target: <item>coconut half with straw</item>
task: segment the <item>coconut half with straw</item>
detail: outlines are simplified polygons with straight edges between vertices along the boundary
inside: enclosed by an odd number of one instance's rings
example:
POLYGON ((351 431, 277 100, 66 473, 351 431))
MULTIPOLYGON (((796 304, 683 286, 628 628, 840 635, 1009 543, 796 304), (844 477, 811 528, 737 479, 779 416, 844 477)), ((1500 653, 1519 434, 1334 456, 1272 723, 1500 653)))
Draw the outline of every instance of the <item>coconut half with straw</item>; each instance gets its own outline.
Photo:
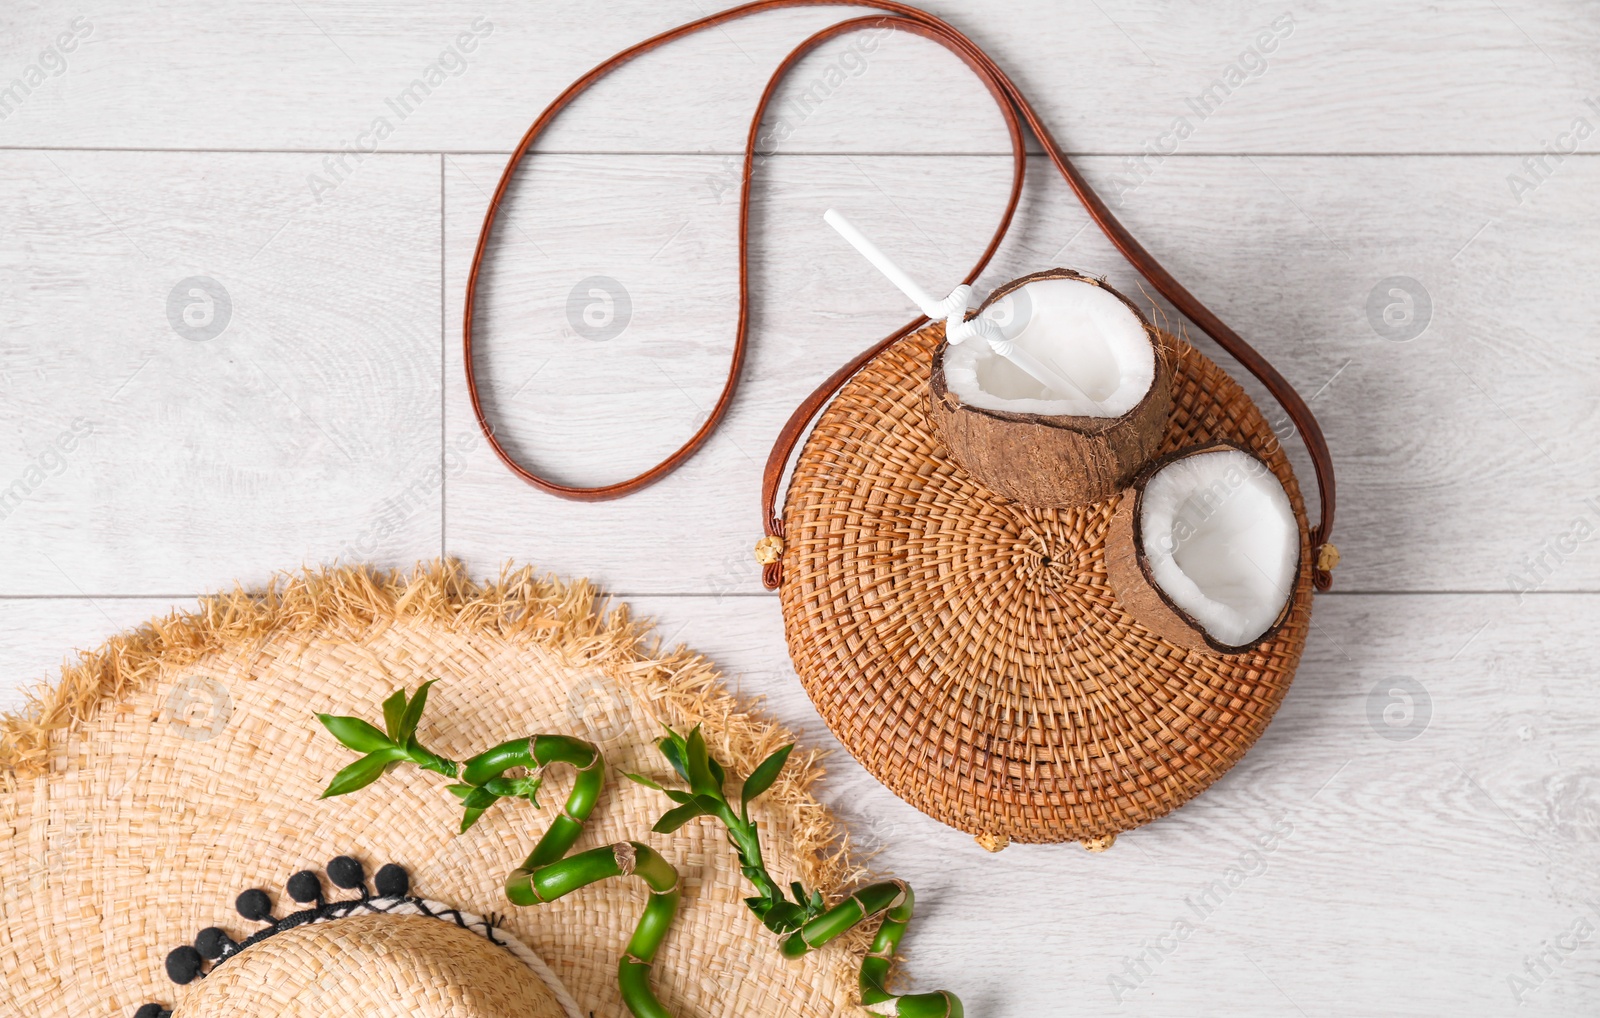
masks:
POLYGON ((1227 654, 1246 652, 1274 635, 1288 616, 1300 568, 1301 537, 1298 520, 1282 484, 1263 460, 1236 445, 1218 443, 1178 451, 1153 462, 1124 493, 1106 535, 1106 563, 1111 587, 1127 613, 1150 632, 1185 649, 1227 654))
POLYGON ((1154 453, 1162 439, 1170 407, 1170 366, 1159 335, 1132 303, 1104 282, 1071 270, 1053 269, 1019 278, 995 290, 976 313, 992 319, 1006 337, 1068 384, 1064 390, 1047 387, 982 341, 943 344, 936 350, 930 386, 930 415, 954 459, 990 491, 1032 507, 1065 508, 1101 501, 1118 492, 1154 453))

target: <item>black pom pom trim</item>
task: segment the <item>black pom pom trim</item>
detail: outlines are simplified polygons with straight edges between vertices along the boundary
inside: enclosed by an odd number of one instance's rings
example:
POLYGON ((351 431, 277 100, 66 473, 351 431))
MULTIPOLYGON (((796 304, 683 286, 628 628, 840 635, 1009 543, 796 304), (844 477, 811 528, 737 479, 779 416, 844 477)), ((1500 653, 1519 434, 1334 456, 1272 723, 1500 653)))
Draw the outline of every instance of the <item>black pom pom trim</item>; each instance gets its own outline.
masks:
POLYGON ((236 944, 223 929, 216 927, 209 927, 200 931, 195 938, 194 947, 204 959, 212 961, 218 960, 231 953, 236 944))
POLYGON ((379 869, 374 879, 375 888, 379 897, 405 897, 410 889, 408 872, 396 863, 388 863, 379 869))
POLYGON ((268 921, 272 920, 271 909, 271 901, 266 892, 260 889, 249 889, 240 894, 236 900, 236 908, 239 914, 245 918, 254 921, 268 921))
POLYGON ((189 944, 171 950, 166 959, 165 968, 169 979, 176 984, 185 985, 192 982, 201 975, 203 960, 198 950, 189 944))
MULTIPOLYGON (((286 882, 286 891, 295 902, 312 905, 279 918, 272 915, 272 900, 266 891, 255 887, 239 894, 234 904, 240 916, 268 925, 238 943, 221 927, 207 927, 198 933, 193 944, 172 949, 165 961, 167 976, 181 986, 207 975, 209 961, 211 969, 268 937, 297 926, 338 918, 365 911, 388 912, 398 907, 415 906, 422 915, 453 920, 459 926, 467 928, 462 912, 453 909, 437 910, 421 899, 410 896, 410 875, 404 867, 391 863, 382 866, 374 876, 378 900, 368 891, 364 866, 352 856, 338 856, 326 865, 327 876, 335 886, 359 892, 359 898, 331 901, 325 900, 319 874, 308 869, 295 873, 286 882)), ((146 1003, 135 1012, 133 1018, 172 1018, 172 1010, 158 1003, 146 1003)), ((485 936, 495 944, 492 920, 485 936)))
POLYGON ((316 873, 310 870, 302 870, 292 875, 287 881, 286 888, 289 895, 294 901, 301 903, 321 902, 323 897, 321 881, 316 873))
POLYGON ((337 886, 344 889, 365 891, 365 872, 362 864, 351 856, 341 855, 329 861, 326 868, 330 880, 337 886))

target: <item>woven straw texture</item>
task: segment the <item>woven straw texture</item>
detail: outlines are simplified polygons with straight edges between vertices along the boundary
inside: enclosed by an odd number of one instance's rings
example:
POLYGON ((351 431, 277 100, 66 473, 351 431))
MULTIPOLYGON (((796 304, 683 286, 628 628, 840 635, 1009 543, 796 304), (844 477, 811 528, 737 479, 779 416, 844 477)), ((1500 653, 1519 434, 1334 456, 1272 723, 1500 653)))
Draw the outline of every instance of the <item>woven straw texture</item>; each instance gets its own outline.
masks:
POLYGON ((1214 363, 1179 338, 1163 337, 1174 363, 1173 408, 1161 453, 1213 439, 1234 439, 1261 455, 1284 485, 1301 524, 1302 570, 1289 618, 1275 636, 1249 652, 1226 657, 1183 650, 1155 637, 1124 614, 1108 584, 1104 558, 1105 531, 1121 497, 1077 509, 1029 509, 990 494, 949 458, 925 417, 929 366, 944 327, 935 324, 889 348, 848 382, 820 417, 794 468, 785 505, 784 579, 780 589, 789 646, 799 676, 823 718, 852 755, 896 794, 938 820, 978 836, 987 845, 1075 840, 1096 843, 1167 813, 1203 790, 1242 757, 1266 727, 1290 685, 1309 627, 1311 582, 1305 509, 1295 478, 1273 431, 1246 393, 1214 363))
POLYGON ((417 916, 368 915, 294 928, 267 938, 229 960, 185 997, 172 1018, 511 1018, 568 1018, 552 992, 511 953, 480 935, 443 921, 417 916))
MULTIPOLYGON (((538 807, 502 801, 465 834, 455 834, 462 812, 440 776, 407 768, 341 799, 317 799, 331 775, 355 758, 315 722, 313 711, 376 717, 387 693, 437 678, 418 736, 427 747, 458 760, 509 738, 556 731, 595 741, 606 756, 609 781, 577 850, 629 839, 650 843, 680 870, 684 897, 677 922, 656 959, 654 985, 673 1013, 703 1016, 849 1014, 864 932, 789 964, 741 900, 748 892, 720 828, 704 817, 668 837, 649 833, 669 802, 620 776, 630 770, 667 782, 673 775, 651 742, 664 722, 681 730, 703 722, 712 751, 741 774, 790 738, 786 732, 739 709, 706 659, 684 648, 666 649, 622 607, 609 608, 587 582, 561 583, 518 570, 480 587, 449 565, 407 575, 343 571, 282 578, 265 592, 208 598, 197 615, 174 615, 113 639, 40 693, 31 715, 0 723, 0 832, 0 1014, 124 1018, 143 1002, 179 1003, 198 986, 177 987, 163 975, 164 955, 213 924, 240 940, 259 927, 233 911, 234 896, 252 886, 269 890, 280 916, 293 908, 282 888, 288 875, 346 852, 364 861, 369 873, 391 860, 410 870, 413 893, 483 915, 499 914, 506 929, 543 958, 588 1014, 622 1015, 615 967, 647 898, 641 881, 609 879, 542 907, 514 908, 503 899, 501 880, 521 861, 569 792, 571 772, 552 767, 538 807)), ((797 752, 779 783, 755 807, 773 875, 835 893, 856 878, 833 822, 805 789, 820 773, 814 755, 797 752)))

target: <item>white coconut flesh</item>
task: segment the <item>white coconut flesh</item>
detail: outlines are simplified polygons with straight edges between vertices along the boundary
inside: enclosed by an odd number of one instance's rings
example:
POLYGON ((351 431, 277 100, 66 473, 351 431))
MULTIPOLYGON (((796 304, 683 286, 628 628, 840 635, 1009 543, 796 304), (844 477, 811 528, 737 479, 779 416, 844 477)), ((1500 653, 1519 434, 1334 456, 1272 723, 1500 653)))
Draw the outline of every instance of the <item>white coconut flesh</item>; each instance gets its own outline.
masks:
POLYGON ((1255 641, 1276 623, 1295 585, 1300 540, 1297 520, 1282 485, 1262 461, 1232 448, 1179 458, 1155 473, 1144 486, 1139 524, 1142 548, 1151 578, 1171 602, 1197 622, 1212 639, 1226 646, 1241 646, 1255 641))
POLYGON ((1073 391, 1061 392, 1049 389, 976 337, 947 348, 943 362, 946 386, 963 404, 983 409, 1046 416, 1121 417, 1139 404, 1155 382, 1155 350, 1139 316, 1113 293, 1093 283, 1067 278, 1033 280, 995 301, 984 311, 1016 345, 1072 384, 1073 391))

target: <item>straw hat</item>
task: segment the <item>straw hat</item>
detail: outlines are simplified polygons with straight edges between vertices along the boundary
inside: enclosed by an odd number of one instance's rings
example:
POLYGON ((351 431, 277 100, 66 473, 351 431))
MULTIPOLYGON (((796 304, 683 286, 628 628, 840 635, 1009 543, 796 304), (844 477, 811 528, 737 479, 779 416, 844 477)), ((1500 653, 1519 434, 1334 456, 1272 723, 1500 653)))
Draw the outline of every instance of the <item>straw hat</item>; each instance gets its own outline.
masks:
MULTIPOLYGON (((0 1011, 38 1016, 218 1015, 603 1016, 624 1014, 616 980, 619 958, 649 895, 638 880, 605 880, 535 908, 509 906, 501 886, 557 812, 572 778, 553 771, 539 808, 508 799, 460 835, 461 808, 436 775, 405 769, 341 798, 318 799, 329 778, 354 758, 315 722, 314 711, 371 717, 389 692, 437 679, 418 736, 434 751, 460 760, 506 739, 551 731, 594 742, 611 773, 577 850, 631 839, 654 847, 678 869, 683 902, 655 962, 652 983, 667 1009, 686 1016, 850 1014, 865 932, 790 963, 742 901, 749 892, 721 830, 703 818, 666 837, 648 833, 665 808, 660 793, 617 778, 623 770, 665 780, 671 771, 652 743, 663 729, 702 726, 714 754, 744 773, 789 738, 786 732, 739 709, 705 659, 683 648, 667 650, 623 608, 603 604, 590 584, 537 578, 525 569, 478 586, 450 564, 401 576, 348 569, 280 578, 260 593, 232 592, 114 638, 37 692, 29 711, 0 723, 0 1011)), ((831 899, 856 876, 832 820, 806 790, 820 768, 799 754, 753 809, 774 877, 820 888, 831 899)))
MULTIPOLYGON (((581 1011, 540 958, 528 948, 475 917, 462 917, 466 925, 458 925, 444 913, 396 914, 382 907, 372 912, 297 927, 268 936, 219 967, 170 1013, 175 1018, 235 1018, 258 1015, 303 1018, 414 1018, 418 1016, 514 1015, 529 1018, 582 1018, 581 1011)), ((162 1012, 158 1005, 145 1005, 145 1013, 162 1012)))

